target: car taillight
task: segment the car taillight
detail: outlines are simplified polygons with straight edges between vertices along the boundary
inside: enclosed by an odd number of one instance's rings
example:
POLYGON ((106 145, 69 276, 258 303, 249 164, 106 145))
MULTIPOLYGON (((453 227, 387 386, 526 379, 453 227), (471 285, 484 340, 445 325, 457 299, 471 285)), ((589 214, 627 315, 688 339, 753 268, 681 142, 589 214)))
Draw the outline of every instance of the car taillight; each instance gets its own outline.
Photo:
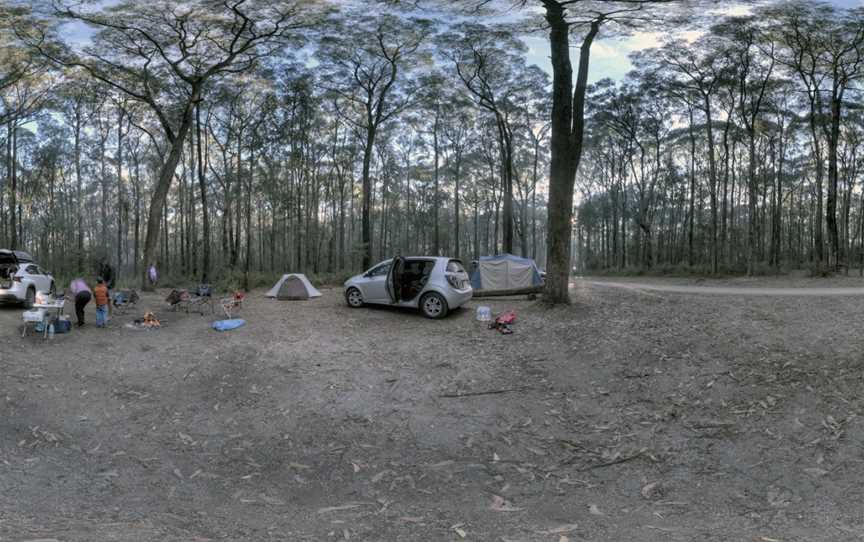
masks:
POLYGON ((14 276, 13 279, 14 282, 22 282, 22 277, 20 276, 14 276))

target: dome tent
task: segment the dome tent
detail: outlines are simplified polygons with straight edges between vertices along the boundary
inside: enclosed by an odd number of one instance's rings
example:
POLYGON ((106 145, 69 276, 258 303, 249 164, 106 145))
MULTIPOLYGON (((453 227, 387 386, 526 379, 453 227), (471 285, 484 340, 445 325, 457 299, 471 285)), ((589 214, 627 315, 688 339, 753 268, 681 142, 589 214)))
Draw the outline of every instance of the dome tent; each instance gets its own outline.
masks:
POLYGON ((319 297, 323 294, 315 288, 304 274, 285 274, 280 279, 265 295, 266 297, 275 298, 282 300, 303 300, 311 298, 319 297))

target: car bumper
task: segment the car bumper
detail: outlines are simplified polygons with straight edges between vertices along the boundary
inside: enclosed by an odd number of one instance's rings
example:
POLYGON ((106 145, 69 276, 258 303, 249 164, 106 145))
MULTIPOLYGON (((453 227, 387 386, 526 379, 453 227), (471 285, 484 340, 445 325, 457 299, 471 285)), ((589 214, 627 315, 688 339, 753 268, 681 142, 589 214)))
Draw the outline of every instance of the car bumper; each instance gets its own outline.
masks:
POLYGON ((5 289, 0 291, 0 303, 19 303, 25 301, 24 292, 19 293, 14 289, 5 289))
POLYGON ((456 308, 470 301, 473 296, 473 289, 464 290, 463 291, 450 289, 445 295, 449 308, 456 308))

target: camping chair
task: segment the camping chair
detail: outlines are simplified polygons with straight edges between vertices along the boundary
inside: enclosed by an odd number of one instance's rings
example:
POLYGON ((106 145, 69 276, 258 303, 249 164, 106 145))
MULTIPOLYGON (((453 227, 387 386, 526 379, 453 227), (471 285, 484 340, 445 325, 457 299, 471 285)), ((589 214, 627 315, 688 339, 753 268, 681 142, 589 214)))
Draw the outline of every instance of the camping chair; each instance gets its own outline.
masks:
POLYGON ((112 301, 114 309, 121 315, 125 315, 129 308, 135 307, 139 299, 137 291, 133 289, 121 290, 115 292, 112 301))
POLYGON ((245 294, 239 291, 235 291, 232 297, 224 298, 221 300, 220 304, 227 318, 229 319, 233 318, 232 311, 236 310, 242 307, 243 302, 245 298, 245 294))
POLYGON ((211 315, 215 313, 212 297, 212 288, 207 284, 199 284, 195 291, 195 295, 192 296, 188 304, 187 311, 190 310, 197 312, 203 317, 205 309, 209 307, 211 315))
POLYGON ((190 293, 186 290, 180 290, 174 289, 169 294, 164 301, 168 302, 172 311, 185 310, 188 314, 190 304, 192 297, 190 293))

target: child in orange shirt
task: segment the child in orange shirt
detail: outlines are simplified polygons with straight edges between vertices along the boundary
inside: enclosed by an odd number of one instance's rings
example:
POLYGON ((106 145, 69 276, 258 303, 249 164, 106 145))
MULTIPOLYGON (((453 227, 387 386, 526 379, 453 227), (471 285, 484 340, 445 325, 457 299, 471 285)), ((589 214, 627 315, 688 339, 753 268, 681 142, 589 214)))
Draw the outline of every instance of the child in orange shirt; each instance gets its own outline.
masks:
POLYGON ((105 327, 107 323, 107 317, 109 306, 109 299, 108 288, 103 278, 99 277, 97 280, 97 285, 93 290, 96 307, 96 326, 100 328, 105 327))

